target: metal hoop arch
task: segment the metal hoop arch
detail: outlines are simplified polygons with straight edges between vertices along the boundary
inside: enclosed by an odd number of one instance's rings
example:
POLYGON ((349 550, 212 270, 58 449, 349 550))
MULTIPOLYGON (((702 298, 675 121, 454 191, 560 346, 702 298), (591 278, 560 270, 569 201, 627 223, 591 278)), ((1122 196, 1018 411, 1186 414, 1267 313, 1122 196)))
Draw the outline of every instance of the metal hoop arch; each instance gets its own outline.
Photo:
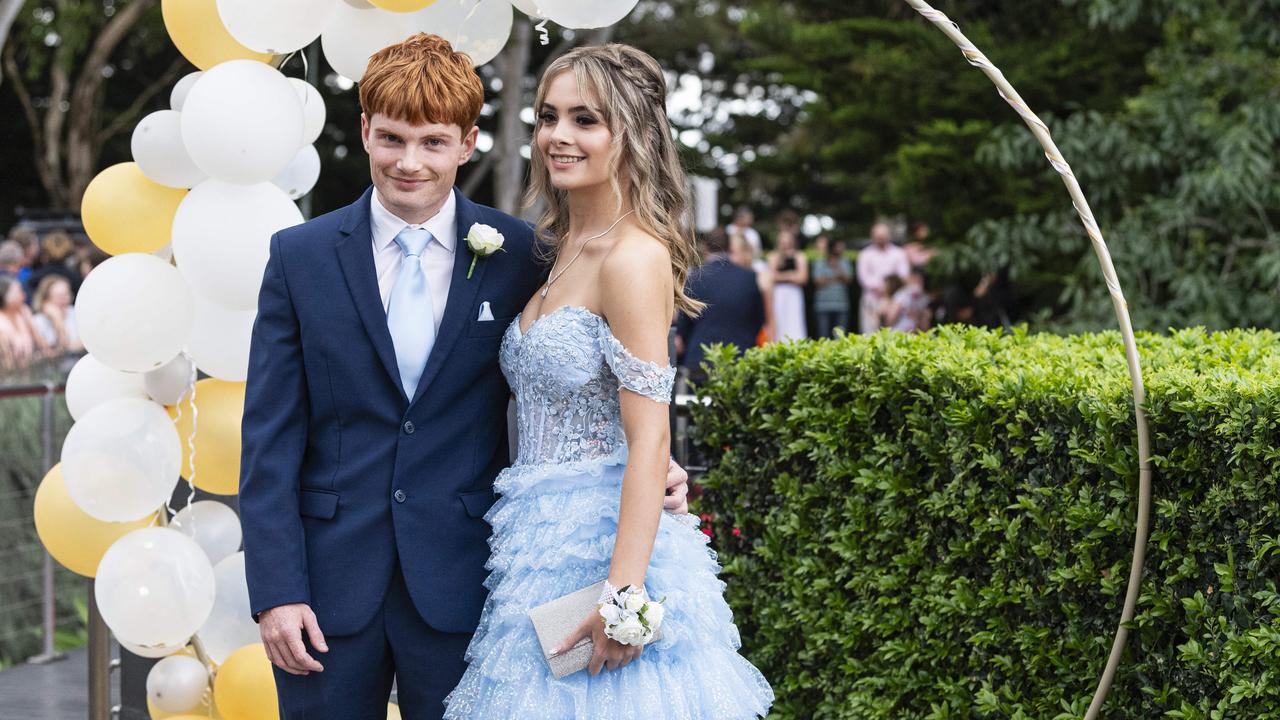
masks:
POLYGON ((1135 337, 1127 305, 1105 240, 1080 186, 1069 165, 1059 151, 1047 127, 1028 106, 1000 71, 960 30, 957 24, 922 0, 904 0, 917 12, 936 26, 958 46, 968 62, 981 70, 996 86, 1000 95, 1022 118, 1041 145, 1050 164, 1060 175, 1072 199, 1073 205, 1090 239, 1110 294, 1122 336, 1133 392, 1139 461, 1139 492, 1133 555, 1123 610, 1108 659, 1084 720, 1096 720, 1112 686, 1129 634, 1128 624, 1133 619, 1142 578, 1149 525, 1152 490, 1150 434, 1144 409, 1145 389, 1135 337))

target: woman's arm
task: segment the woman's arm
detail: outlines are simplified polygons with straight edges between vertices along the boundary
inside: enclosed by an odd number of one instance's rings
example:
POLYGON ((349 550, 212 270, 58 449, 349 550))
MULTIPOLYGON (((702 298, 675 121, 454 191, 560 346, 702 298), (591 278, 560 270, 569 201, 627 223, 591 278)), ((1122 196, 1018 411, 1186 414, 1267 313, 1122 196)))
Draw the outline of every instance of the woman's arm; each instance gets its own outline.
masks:
MULTIPOLYGON (((628 448, 628 460, 623 476, 618 526, 608 580, 614 588, 643 585, 663 510, 670 447, 668 405, 624 387, 619 390, 622 421, 628 448)), ((666 340, 674 297, 670 257, 666 249, 654 239, 641 235, 622 238, 606 257, 600 275, 602 310, 613 336, 623 348, 605 346, 605 352, 622 355, 621 364, 654 363, 656 370, 669 367, 666 340)), ((599 614, 592 612, 553 652, 560 653, 586 637, 592 638, 593 654, 587 670, 595 676, 605 665, 611 670, 626 666, 641 655, 643 646, 624 645, 607 636, 599 614)))
MULTIPOLYGON (((608 580, 616 587, 627 585, 642 586, 661 515, 670 453, 669 406, 623 388, 620 392, 621 415, 628 448, 628 462, 624 472, 618 531, 608 580)), ((668 367, 667 335, 674 297, 670 257, 663 246, 650 237, 623 238, 607 257, 601 271, 602 307, 614 336, 638 360, 668 367)))
POLYGON ((809 275, 809 261, 807 256, 803 253, 798 252, 795 256, 796 260, 796 269, 792 274, 794 283, 802 286, 808 283, 809 275))

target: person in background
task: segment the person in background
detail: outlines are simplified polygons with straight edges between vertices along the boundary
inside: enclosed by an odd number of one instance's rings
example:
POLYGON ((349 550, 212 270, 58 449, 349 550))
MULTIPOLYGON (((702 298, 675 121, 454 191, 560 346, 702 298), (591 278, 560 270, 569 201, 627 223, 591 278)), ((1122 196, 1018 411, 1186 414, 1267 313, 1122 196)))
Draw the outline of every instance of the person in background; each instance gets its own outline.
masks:
POLYGON ((686 295, 707 304, 701 316, 693 317, 680 312, 676 325, 676 343, 679 365, 687 369, 691 380, 697 382, 707 378, 702 366, 704 355, 703 346, 721 343, 735 346, 738 354, 754 346, 765 319, 764 301, 755 271, 731 261, 729 235, 722 229, 710 231, 703 241, 704 264, 692 270, 686 285, 686 295))
POLYGON ((923 270, 931 259, 937 254, 937 249, 927 242, 931 231, 929 225, 922 221, 916 221, 909 226, 907 242, 902 246, 907 255, 908 261, 911 267, 923 270))
POLYGON ((762 347, 773 338, 772 305, 772 277, 766 263, 755 258, 752 248, 740 234, 729 233, 729 260, 739 267, 755 273, 758 288, 762 298, 764 311, 764 322, 757 335, 755 346, 762 347))
POLYGON ((886 289, 890 293, 889 300, 884 306, 882 320, 883 326, 898 332, 913 333, 928 329, 930 322, 929 299, 924 287, 924 278, 920 271, 912 269, 905 280, 892 275, 886 281, 886 289))
POLYGON ((760 234, 753 228, 754 214, 748 206, 741 206, 736 211, 731 222, 725 229, 731 236, 736 233, 746 241, 752 250, 753 254, 753 260, 760 257, 762 253, 762 244, 760 234))
POLYGON ((33 306, 35 313, 33 325, 35 330, 53 354, 78 354, 84 352, 84 346, 79 337, 70 280, 61 275, 51 274, 44 277, 39 283, 33 298, 33 306))
POLYGON ((24 282, 28 272, 25 260, 26 254, 21 244, 14 240, 6 240, 0 243, 0 275, 24 282))
POLYGON ((823 254, 813 268, 812 274, 815 287, 814 296, 814 307, 818 337, 833 337, 835 328, 844 329, 848 327, 850 304, 849 290, 852 282, 853 271, 851 263, 844 257, 846 248, 842 240, 830 243, 826 236, 822 234, 814 245, 825 245, 823 254))
POLYGON ((67 280, 73 294, 77 291, 82 278, 72 265, 74 261, 72 257, 76 251, 75 243, 67 233, 60 230, 55 230, 45 234, 39 241, 39 252, 31 274, 27 281, 27 290, 33 297, 43 280, 51 276, 60 276, 67 280))
POLYGON ((21 282, 14 277, 0 276, 0 369, 7 370, 20 369, 45 356, 47 352, 47 346, 34 330, 30 309, 26 304, 26 295, 21 282))
POLYGON ((825 258, 830 250, 830 239, 825 233, 819 235, 814 239, 813 246, 814 253, 818 259, 825 258))
POLYGON ((877 222, 871 229, 871 243, 859 253, 857 260, 857 275, 862 292, 860 304, 860 316, 859 329, 862 334, 871 334, 879 330, 886 303, 891 299, 885 282, 891 277, 905 278, 909 272, 908 260, 905 252, 891 242, 890 226, 883 222, 877 222))
POLYGON ((804 288, 809 278, 808 258, 799 251, 796 234, 789 229, 778 232, 777 248, 767 256, 773 284, 772 298, 775 341, 807 338, 805 318, 804 288))
POLYGON ((111 257, 95 246, 87 245, 79 248, 73 260, 69 261, 69 265, 82 279, 87 277, 91 271, 111 257))

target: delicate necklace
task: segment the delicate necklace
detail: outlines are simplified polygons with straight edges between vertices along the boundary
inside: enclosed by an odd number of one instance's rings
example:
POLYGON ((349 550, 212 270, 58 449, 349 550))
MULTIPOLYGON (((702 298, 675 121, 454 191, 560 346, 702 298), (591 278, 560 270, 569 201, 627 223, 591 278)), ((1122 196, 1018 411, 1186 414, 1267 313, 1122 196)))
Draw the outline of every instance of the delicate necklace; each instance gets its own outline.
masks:
POLYGON ((561 277, 578 258, 582 253, 589 242, 595 239, 602 237, 610 232, 627 216, 633 214, 634 210, 622 214, 604 231, 596 235, 590 237, 583 241, 577 252, 565 266, 557 273, 552 274, 539 294, 541 298, 545 299, 552 284, 561 277))

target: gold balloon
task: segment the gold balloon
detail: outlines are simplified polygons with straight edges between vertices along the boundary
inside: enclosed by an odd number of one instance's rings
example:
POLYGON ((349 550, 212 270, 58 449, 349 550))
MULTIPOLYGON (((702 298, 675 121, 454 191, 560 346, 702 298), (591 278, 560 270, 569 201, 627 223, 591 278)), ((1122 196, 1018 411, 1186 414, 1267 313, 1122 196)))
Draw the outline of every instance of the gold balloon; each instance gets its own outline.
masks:
POLYGON ((387 720, 403 720, 397 704, 393 703, 389 703, 388 708, 388 715, 387 720))
POLYGON ((390 11, 400 13, 414 12, 425 8, 433 4, 437 0, 368 0, 372 5, 390 11))
POLYGON ((34 499, 34 514, 36 530, 45 547, 53 558, 73 572, 88 577, 94 577, 99 563, 107 550, 117 539, 134 530, 150 526, 157 521, 155 514, 139 520, 123 523, 105 522, 92 517, 82 511, 70 498, 59 465, 54 466, 42 481, 34 499))
POLYGON ((270 62, 275 58, 272 54, 255 52, 237 42, 226 29, 217 10, 216 0, 162 0, 162 14, 165 26, 177 49, 193 64, 202 70, 207 70, 220 63, 231 60, 244 59, 270 62))
POLYGON ((108 254, 115 255, 132 252, 151 253, 161 249, 170 242, 173 220, 179 205, 188 191, 184 189, 166 187, 147 178, 135 162, 127 162, 111 166, 102 171, 90 182, 83 195, 81 209, 83 225, 92 242, 108 254))
POLYGON ((272 667, 263 647, 260 643, 245 646, 237 650, 221 665, 215 677, 214 688, 215 703, 225 720, 279 720, 278 702, 272 667))
MULTIPOLYGON (((225 381, 211 378, 196 382, 196 447, 194 484, 202 490, 219 495, 234 495, 238 493, 241 444, 241 426, 245 396, 245 383, 225 381)), ((193 478, 189 442, 192 425, 192 414, 189 402, 185 400, 178 406, 169 408, 170 417, 175 417, 183 452, 182 468, 184 477, 193 478)))

